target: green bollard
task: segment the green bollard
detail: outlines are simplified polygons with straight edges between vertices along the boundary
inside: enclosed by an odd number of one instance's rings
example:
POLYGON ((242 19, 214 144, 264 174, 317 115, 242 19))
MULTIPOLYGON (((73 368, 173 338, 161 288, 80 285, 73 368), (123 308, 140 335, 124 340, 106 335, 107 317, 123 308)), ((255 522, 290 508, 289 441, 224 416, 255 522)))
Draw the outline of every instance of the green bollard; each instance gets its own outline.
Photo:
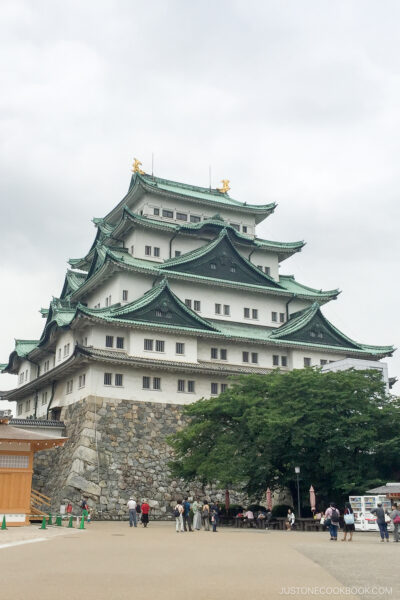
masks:
POLYGON ((73 516, 71 515, 69 519, 69 522, 67 527, 69 528, 73 528, 73 516))
POLYGON ((40 529, 43 530, 47 529, 46 524, 46 517, 43 517, 42 522, 40 529))
POLYGON ((55 523, 56 526, 62 527, 62 519, 61 515, 57 515, 55 523))
POLYGON ((81 530, 85 529, 84 524, 84 516, 82 516, 79 528, 81 530))
POLYGON ((50 526, 54 525, 53 524, 52 519, 52 515, 50 512, 48 518, 48 523, 46 523, 50 526))
POLYGON ((4 514, 1 527, 1 530, 7 530, 6 522, 6 518, 4 514))

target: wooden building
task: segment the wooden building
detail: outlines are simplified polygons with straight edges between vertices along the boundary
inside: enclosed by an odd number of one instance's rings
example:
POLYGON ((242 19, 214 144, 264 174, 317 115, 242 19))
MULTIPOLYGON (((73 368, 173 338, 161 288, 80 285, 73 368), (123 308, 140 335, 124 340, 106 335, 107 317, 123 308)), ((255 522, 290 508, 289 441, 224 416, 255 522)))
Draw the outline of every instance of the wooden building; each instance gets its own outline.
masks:
POLYGON ((32 489, 33 457, 35 452, 52 448, 63 445, 67 438, 61 437, 53 437, 43 434, 17 428, 9 425, 7 419, 0 419, 0 522, 5 514, 7 526, 20 526, 29 524, 29 517, 32 513, 31 505, 32 489))

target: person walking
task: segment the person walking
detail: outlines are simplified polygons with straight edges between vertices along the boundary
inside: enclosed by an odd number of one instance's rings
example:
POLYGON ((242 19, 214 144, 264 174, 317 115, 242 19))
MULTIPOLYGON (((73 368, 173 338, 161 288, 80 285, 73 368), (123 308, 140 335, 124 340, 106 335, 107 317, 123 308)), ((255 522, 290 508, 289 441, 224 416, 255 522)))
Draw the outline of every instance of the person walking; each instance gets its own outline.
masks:
POLYGON ((295 514, 289 507, 286 520, 286 527, 287 531, 293 530, 295 522, 295 514))
POLYGON ((87 520, 89 513, 89 508, 87 500, 87 498, 83 498, 81 503, 82 515, 83 516, 85 520, 87 520))
POLYGON ((193 521, 193 529, 199 531, 201 528, 201 504, 196 499, 192 504, 193 516, 194 514, 193 521))
POLYGON ((135 526, 133 527, 137 527, 137 520, 136 505, 137 507, 136 501, 132 498, 134 497, 130 497, 129 502, 128 500, 127 505, 129 512, 129 521, 130 527, 135 526))
POLYGON ((389 534, 387 528, 386 516, 387 514, 383 508, 382 503, 378 503, 376 508, 373 509, 369 512, 376 515, 377 521, 377 525, 378 525, 381 539, 381 543, 385 541, 389 542, 389 534))
POLYGON ((330 541, 337 541, 337 533, 339 525, 339 521, 340 513, 336 507, 335 503, 331 502, 328 508, 325 513, 325 525, 329 526, 330 536, 330 541))
POLYGON ((144 528, 146 528, 149 522, 149 515, 150 507, 146 500, 144 499, 141 505, 141 521, 144 528))
POLYGON ((398 507, 397 503, 393 503, 392 510, 390 517, 393 523, 394 529, 394 542, 399 542, 399 538, 400 518, 400 511, 398 507))
POLYGON ((190 514, 191 506, 187 496, 184 500, 183 504, 183 508, 184 510, 183 515, 184 531, 187 531, 192 532, 190 514))
POLYGON ((202 514, 202 518, 205 532, 210 530, 209 525, 210 511, 210 507, 206 499, 203 501, 202 514))
POLYGON ((346 501, 345 505, 344 514, 343 512, 344 522, 343 537, 341 541, 346 541, 347 535, 349 533, 349 539, 347 540, 351 543, 353 534, 355 530, 355 524, 353 510, 350 503, 346 501))
POLYGON ((219 513, 218 506, 214 503, 211 507, 210 511, 211 515, 212 531, 217 533, 217 527, 219 520, 219 513))
POLYGON ((176 505, 174 509, 174 514, 176 521, 176 532, 184 532, 183 514, 184 510, 182 503, 182 500, 178 500, 176 505))

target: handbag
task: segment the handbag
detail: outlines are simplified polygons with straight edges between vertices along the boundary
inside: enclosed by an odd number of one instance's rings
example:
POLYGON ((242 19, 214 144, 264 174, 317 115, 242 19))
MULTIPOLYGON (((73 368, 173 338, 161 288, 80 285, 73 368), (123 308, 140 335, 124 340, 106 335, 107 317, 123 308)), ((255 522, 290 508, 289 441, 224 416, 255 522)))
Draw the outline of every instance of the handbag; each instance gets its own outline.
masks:
POLYGON ((395 524, 400 524, 400 515, 398 515, 394 517, 393 522, 395 524))
POLYGON ((324 525, 326 526, 330 526, 331 524, 331 519, 332 518, 329 517, 325 518, 324 525))
POLYGON ((385 523, 387 524, 391 522, 390 516, 386 514, 385 515, 385 523))
POLYGON ((353 525, 354 523, 354 514, 350 513, 344 515, 344 521, 346 525, 353 525))

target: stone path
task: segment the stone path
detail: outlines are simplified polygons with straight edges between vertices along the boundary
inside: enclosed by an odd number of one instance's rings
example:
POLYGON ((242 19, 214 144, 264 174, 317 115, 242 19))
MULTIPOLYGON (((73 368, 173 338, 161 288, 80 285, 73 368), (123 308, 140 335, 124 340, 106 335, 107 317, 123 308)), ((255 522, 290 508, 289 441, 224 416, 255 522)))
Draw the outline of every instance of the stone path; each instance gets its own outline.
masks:
POLYGON ((211 532, 175 533, 173 523, 151 523, 148 529, 130 528, 126 522, 92 523, 85 531, 63 529, 54 534, 55 528, 43 532, 37 528, 20 528, 0 533, 0 545, 6 541, 2 533, 16 540, 31 530, 30 538, 47 536, 49 541, 7 548, 0 551, 2 577, 0 597, 10 600, 107 600, 258 600, 282 598, 286 596, 318 598, 329 596, 336 599, 353 598, 400 598, 400 591, 394 569, 400 558, 400 544, 379 545, 375 534, 359 534, 353 543, 330 543, 325 533, 272 532, 226 528, 221 528, 217 534, 211 532), (346 594, 342 587, 380 585, 393 586, 392 595, 366 595, 346 594), (315 593, 319 587, 326 593, 315 593))

